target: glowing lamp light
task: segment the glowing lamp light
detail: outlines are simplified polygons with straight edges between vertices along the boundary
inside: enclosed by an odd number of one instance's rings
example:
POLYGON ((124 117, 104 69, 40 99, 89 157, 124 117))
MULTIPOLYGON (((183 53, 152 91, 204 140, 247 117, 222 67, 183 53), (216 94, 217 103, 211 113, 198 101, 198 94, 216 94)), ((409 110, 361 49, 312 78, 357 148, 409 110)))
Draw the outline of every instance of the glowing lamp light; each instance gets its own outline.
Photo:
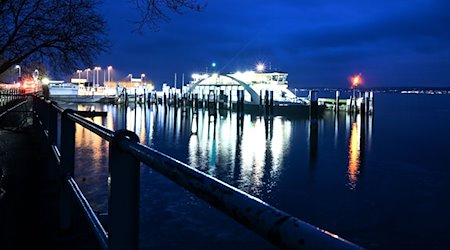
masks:
POLYGON ((265 69, 265 65, 262 63, 258 63, 256 66, 256 70, 259 72, 263 72, 265 69))
POLYGON ((355 87, 356 87, 362 83, 362 78, 361 73, 360 73, 356 75, 351 78, 352 86, 355 87))
POLYGON ((45 77, 45 78, 42 79, 42 84, 47 85, 49 84, 49 79, 45 77))

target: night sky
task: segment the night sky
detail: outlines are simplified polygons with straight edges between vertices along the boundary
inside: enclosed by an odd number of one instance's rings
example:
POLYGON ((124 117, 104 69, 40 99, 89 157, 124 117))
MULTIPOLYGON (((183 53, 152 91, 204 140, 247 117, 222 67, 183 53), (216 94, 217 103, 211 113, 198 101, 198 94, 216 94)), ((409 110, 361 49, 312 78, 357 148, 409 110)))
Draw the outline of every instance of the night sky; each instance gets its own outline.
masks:
POLYGON ((289 87, 346 87, 350 85, 348 79, 351 74, 362 73, 365 87, 406 86, 417 86, 450 87, 450 0, 378 0, 372 1, 350 0, 322 0, 246 1, 242 0, 210 1, 202 12, 188 11, 182 15, 172 14, 170 22, 161 22, 159 31, 144 30, 143 35, 132 31, 135 27, 132 21, 137 19, 137 13, 127 0, 116 0, 113 4, 106 0, 101 10, 107 21, 112 45, 110 51, 99 57, 97 63, 104 68, 108 65, 114 66, 113 80, 125 79, 130 73, 137 77, 143 72, 155 83, 158 90, 163 82, 173 84, 176 72, 179 84, 184 73, 186 82, 192 73, 210 71, 212 62, 218 63, 215 69, 223 73, 253 69, 258 62, 264 62, 268 68, 288 72, 289 87))

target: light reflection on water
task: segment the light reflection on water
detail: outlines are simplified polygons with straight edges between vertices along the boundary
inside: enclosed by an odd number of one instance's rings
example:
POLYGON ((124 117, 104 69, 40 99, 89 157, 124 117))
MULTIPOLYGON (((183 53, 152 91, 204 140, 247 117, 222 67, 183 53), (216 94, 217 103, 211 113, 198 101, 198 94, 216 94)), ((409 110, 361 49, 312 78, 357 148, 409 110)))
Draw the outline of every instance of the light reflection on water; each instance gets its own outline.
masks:
POLYGON ((217 168, 220 168, 220 172, 226 172, 227 179, 233 179, 237 187, 245 191, 250 191, 255 194, 259 194, 264 183, 268 192, 270 192, 270 187, 275 184, 282 168, 283 160, 283 155, 289 151, 291 127, 289 120, 285 120, 280 117, 276 117, 272 119, 261 117, 252 120, 252 116, 246 116, 242 122, 242 129, 238 128, 239 124, 236 114, 232 114, 225 118, 215 119, 207 115, 200 114, 193 116, 192 128, 191 131, 196 131, 189 137, 188 147, 189 151, 188 164, 205 172, 213 176, 219 176, 217 168), (267 177, 265 183, 263 180, 264 175, 267 177))
POLYGON ((360 138, 361 134, 360 127, 357 122, 353 122, 351 129, 351 134, 349 146, 349 162, 348 169, 349 185, 351 189, 355 189, 356 188, 356 184, 359 173, 360 158, 361 142, 360 138))
MULTIPOLYGON (((73 109, 84 110, 93 109, 107 111, 108 115, 104 117, 87 118, 112 130, 125 129, 135 131, 142 143, 149 145, 188 164, 193 167, 218 178, 262 199, 278 204, 276 194, 280 195, 280 177, 290 175, 290 169, 301 167, 303 161, 291 162, 292 155, 301 155, 304 148, 308 153, 307 164, 314 169, 320 164, 320 145, 327 133, 327 125, 333 126, 333 144, 336 149, 342 147, 342 133, 349 142, 348 147, 348 167, 347 171, 348 181, 342 185, 352 190, 356 190, 360 166, 365 134, 361 128, 361 117, 344 114, 337 116, 331 111, 315 122, 303 117, 267 117, 246 114, 241 121, 236 114, 227 112, 215 118, 202 110, 196 114, 189 110, 140 105, 125 107, 98 104, 92 105, 79 104, 73 109), (345 116, 346 126, 341 126, 340 121, 345 116)), ((77 180, 82 182, 83 189, 96 211, 107 211, 107 165, 108 143, 80 126, 77 126, 76 133, 77 180)), ((143 179, 142 186, 144 190, 153 184, 143 179)))
MULTIPOLYGON (((202 111, 197 114, 188 111, 131 105, 127 108, 109 105, 66 105, 75 109, 91 109, 108 111, 108 116, 91 119, 113 130, 128 128, 139 135, 141 142, 254 195, 314 225, 321 227, 371 249, 407 249, 412 246, 427 246, 431 239, 438 244, 448 241, 448 215, 447 210, 450 205, 449 158, 445 157, 448 144, 449 96, 435 97, 387 95, 378 97, 375 122, 370 116, 366 119, 341 112, 337 116, 332 112, 327 112, 315 122, 303 117, 274 117, 270 119, 263 116, 245 115, 241 123, 234 113, 224 113, 215 121, 202 111), (425 227, 429 228, 426 233, 417 229, 425 227), (422 234, 411 241, 410 235, 422 234)), ((268 249, 265 245, 241 229, 236 229, 231 222, 210 210, 204 204, 157 175, 150 168, 142 168, 141 175, 142 239, 152 235, 156 240, 142 242, 144 247, 180 249, 189 242, 189 248, 208 249, 202 242, 212 242, 223 249, 239 246, 248 249, 268 249), (184 235, 178 240, 173 238, 173 234, 184 235), (232 244, 221 246, 223 241, 232 244)), ((77 126, 76 137, 76 167, 75 177, 96 211, 107 211, 107 164, 108 144, 95 135, 77 126)))

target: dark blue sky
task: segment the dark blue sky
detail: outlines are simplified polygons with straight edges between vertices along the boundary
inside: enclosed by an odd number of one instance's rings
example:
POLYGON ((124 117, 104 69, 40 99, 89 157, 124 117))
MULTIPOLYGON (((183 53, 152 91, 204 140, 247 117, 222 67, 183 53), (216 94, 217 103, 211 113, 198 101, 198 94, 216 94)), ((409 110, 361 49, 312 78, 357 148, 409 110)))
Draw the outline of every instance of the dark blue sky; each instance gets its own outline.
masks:
POLYGON ((139 75, 143 72, 159 86, 164 82, 173 84, 175 72, 180 80, 183 72, 187 81, 192 72, 205 71, 214 61, 221 72, 252 69, 258 61, 263 61, 273 69, 289 72, 290 87, 349 87, 348 76, 357 73, 362 73, 366 86, 450 86, 450 0, 376 0, 372 1, 350 0, 316 0, 252 1, 242 0, 208 1, 207 7, 201 12, 187 12, 182 15, 171 15, 172 19, 169 23, 161 23, 159 32, 146 30, 140 35, 131 31, 136 27, 130 22, 137 19, 137 13, 127 0, 115 0, 113 4, 107 0, 101 11, 107 19, 112 47, 110 51, 99 58, 97 63, 101 66, 114 65, 114 80, 125 78, 127 74, 139 75))

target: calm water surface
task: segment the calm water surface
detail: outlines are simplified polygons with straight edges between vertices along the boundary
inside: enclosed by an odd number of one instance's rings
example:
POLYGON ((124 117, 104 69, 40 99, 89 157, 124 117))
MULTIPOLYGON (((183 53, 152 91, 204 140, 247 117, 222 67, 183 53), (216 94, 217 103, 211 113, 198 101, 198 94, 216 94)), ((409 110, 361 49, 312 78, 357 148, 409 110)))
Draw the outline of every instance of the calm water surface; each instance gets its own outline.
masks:
MULTIPOLYGON (((263 116, 246 115, 242 126, 237 125, 235 113, 225 113, 215 121, 205 111, 195 115, 188 111, 158 108, 138 105, 126 108, 109 105, 86 105, 64 104, 63 106, 86 110, 92 109, 108 111, 108 117, 96 117, 91 120, 114 130, 126 128, 139 134, 141 142, 243 190, 303 220, 369 249, 448 249, 450 221, 450 146, 450 95, 421 95, 375 94, 375 115, 366 119, 350 116, 343 111, 337 116, 332 112, 326 112, 315 125, 303 117, 275 117, 269 120, 263 116)), ((271 245, 150 169, 143 165, 141 172, 141 201, 140 244, 142 249, 274 249, 271 245)), ((107 211, 107 143, 83 128, 77 126, 76 139, 76 178, 95 210, 101 212, 107 211)))

